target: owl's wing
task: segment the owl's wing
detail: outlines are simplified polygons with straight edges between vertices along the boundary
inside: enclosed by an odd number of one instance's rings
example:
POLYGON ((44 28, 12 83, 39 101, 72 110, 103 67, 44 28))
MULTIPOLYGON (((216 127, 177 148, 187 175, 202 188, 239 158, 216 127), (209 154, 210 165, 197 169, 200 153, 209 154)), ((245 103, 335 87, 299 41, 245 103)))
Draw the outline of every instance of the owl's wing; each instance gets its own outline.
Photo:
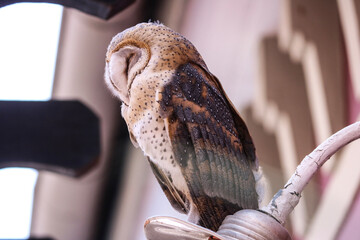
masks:
POLYGON ((161 108, 160 113, 164 120, 174 154, 175 159, 181 167, 182 171, 190 192, 191 198, 200 215, 200 224, 213 230, 218 228, 226 216, 244 208, 258 208, 258 203, 255 182, 252 170, 256 165, 255 149, 245 124, 227 98, 220 84, 217 79, 198 65, 189 63, 179 67, 171 81, 165 85, 161 92, 156 95, 161 108))
POLYGON ((184 213, 184 214, 188 213, 189 208, 184 195, 176 189, 167 176, 158 166, 148 159, 148 161, 152 170, 152 171, 166 196, 173 208, 180 212, 184 213))

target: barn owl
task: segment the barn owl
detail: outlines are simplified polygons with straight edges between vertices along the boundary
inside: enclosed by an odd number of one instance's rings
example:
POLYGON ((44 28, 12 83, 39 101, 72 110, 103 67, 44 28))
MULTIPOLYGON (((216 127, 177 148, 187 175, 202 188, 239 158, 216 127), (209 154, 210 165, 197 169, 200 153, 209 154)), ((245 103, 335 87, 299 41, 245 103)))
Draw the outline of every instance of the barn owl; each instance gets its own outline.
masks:
POLYGON ((105 81, 114 95, 122 101, 121 112, 127 124, 131 141, 136 147, 140 147, 147 157, 153 172, 170 203, 177 210, 188 215, 190 221, 212 230, 216 231, 226 216, 242 209, 256 209, 262 192, 261 173, 255 153, 255 148, 246 126, 224 91, 219 81, 208 69, 204 61, 192 43, 181 35, 159 23, 141 23, 120 33, 113 38, 108 48, 106 56, 105 81))

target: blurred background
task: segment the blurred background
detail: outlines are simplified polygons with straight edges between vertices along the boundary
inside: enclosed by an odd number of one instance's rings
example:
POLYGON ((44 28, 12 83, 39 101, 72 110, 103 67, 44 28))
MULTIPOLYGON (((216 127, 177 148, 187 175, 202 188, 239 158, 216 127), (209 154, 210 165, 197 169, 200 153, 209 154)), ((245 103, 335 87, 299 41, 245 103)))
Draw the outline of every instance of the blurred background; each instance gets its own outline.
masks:
MULTIPOLYGON (((34 3, 7 4, 17 1, 6 1, 0 9, 0 100, 30 100, 79 100, 100 119, 100 154, 93 166, 76 178, 49 171, 18 168, 5 168, 0 171, 0 238, 47 238, 63 240, 114 239, 127 239, 144 240, 143 225, 148 217, 159 215, 187 218, 172 209, 155 179, 141 150, 134 148, 129 140, 126 126, 120 115, 120 102, 111 96, 103 81, 106 48, 114 35, 140 22, 158 20, 183 35, 193 43, 203 57, 210 71, 218 77, 229 97, 242 115, 254 140, 259 159, 269 183, 265 205, 286 182, 304 156, 334 132, 359 119, 360 103, 360 2, 355 0, 187 0, 156 0, 116 1, 120 7, 104 17, 107 8, 91 0, 83 1, 89 5, 75 4, 72 8, 71 0, 63 3, 65 7, 56 4, 34 3)), ((360 239, 360 196, 358 191, 360 180, 360 142, 354 142, 346 147, 329 161, 309 184, 299 205, 291 215, 286 226, 295 239, 360 239)))

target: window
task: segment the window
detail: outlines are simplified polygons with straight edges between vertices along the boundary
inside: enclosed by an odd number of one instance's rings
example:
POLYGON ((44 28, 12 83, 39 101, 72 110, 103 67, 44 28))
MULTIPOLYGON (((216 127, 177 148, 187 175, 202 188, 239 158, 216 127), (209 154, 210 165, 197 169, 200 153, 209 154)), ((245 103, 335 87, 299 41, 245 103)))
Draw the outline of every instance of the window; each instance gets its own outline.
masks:
MULTIPOLYGON (((60 28, 62 12, 62 6, 51 4, 20 3, 1 8, 0 10, 0 100, 48 100, 51 96, 60 28)), ((28 238, 30 230, 33 196, 34 188, 38 172, 32 169, 10 168, 0 170, 0 213, 0 238, 28 238)))

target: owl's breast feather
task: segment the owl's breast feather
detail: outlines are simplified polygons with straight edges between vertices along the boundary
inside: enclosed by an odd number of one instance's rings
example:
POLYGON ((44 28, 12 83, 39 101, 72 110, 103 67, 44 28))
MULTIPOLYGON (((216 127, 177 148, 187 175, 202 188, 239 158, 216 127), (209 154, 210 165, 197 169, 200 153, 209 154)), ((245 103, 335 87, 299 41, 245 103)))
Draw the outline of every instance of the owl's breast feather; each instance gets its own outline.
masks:
POLYGON ((123 106, 122 110, 123 116, 128 125, 129 131, 133 136, 135 138, 138 145, 149 159, 166 173, 173 182, 175 187, 187 196, 189 191, 179 165, 175 160, 167 132, 166 131, 164 122, 156 108, 138 109, 139 105, 130 104, 129 107, 123 106))

